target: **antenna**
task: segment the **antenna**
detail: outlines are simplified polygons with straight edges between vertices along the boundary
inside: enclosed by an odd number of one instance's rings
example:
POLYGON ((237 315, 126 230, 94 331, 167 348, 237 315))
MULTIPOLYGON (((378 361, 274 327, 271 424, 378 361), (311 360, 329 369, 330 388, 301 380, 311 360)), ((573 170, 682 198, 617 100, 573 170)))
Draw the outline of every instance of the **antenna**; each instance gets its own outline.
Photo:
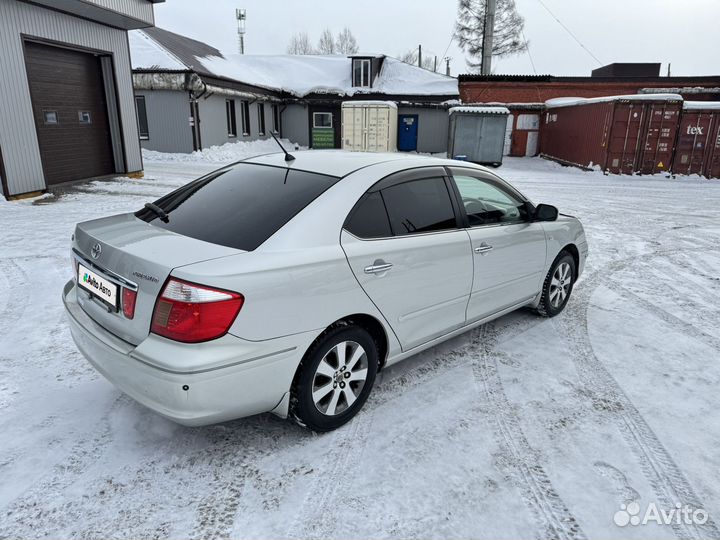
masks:
POLYGON ((240 54, 244 54, 244 40, 246 29, 245 25, 246 21, 246 10, 242 8, 238 8, 236 11, 236 17, 238 25, 239 51, 240 54))
POLYGON ((285 154, 285 161, 287 162, 294 161, 295 157, 288 152, 281 143, 272 131, 270 131, 270 134, 280 147, 285 154))

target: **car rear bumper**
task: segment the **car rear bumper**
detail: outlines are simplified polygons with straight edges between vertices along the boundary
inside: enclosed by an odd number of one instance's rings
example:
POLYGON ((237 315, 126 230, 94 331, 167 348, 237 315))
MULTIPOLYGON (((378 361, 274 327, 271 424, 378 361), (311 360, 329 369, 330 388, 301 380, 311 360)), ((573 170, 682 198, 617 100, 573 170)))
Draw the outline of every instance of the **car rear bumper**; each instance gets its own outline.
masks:
POLYGON ((151 334, 138 347, 121 340, 94 322, 81 308, 76 300, 76 287, 72 280, 64 287, 63 300, 68 316, 72 336, 80 351, 99 372, 122 391, 145 406, 168 418, 185 425, 205 425, 275 410, 282 415, 281 405, 290 387, 297 367, 305 351, 316 336, 316 331, 259 342, 251 342, 229 335, 213 341, 199 344, 182 344, 151 334))

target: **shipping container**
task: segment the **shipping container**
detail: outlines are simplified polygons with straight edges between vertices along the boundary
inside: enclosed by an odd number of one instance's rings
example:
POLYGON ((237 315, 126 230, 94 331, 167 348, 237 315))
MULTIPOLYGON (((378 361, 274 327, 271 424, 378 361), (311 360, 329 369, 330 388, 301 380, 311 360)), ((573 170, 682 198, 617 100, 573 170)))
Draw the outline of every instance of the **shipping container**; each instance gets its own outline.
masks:
POLYGON ((720 178, 720 102, 684 102, 678 133, 675 154, 671 171, 675 174, 696 174, 711 178, 720 178))
POLYGON ((542 156, 564 163, 586 168, 599 168, 606 172, 621 174, 651 174, 670 170, 682 105, 682 97, 676 94, 613 96, 587 99, 577 98, 558 98, 546 102, 546 111, 542 120, 540 151, 542 156))
POLYGON ((397 106, 394 102, 380 101, 350 101, 342 103, 342 148, 351 151, 380 152, 397 152, 397 145, 398 115, 397 106))
POLYGON ((496 107, 462 106, 449 109, 450 121, 449 126, 448 153, 449 157, 463 159, 476 163, 498 166, 502 164, 505 144, 508 119, 510 112, 506 107, 496 107))

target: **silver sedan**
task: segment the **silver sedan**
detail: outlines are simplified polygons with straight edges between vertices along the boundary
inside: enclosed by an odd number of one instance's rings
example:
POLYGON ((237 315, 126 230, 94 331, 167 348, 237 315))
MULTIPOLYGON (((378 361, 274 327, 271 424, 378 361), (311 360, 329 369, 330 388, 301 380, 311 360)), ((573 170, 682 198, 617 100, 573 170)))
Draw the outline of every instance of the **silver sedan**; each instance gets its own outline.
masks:
POLYGON ((122 391, 162 415, 186 425, 203 425, 270 411, 320 432, 335 429, 351 419, 365 403, 379 370, 510 311, 527 305, 545 317, 563 311, 589 252, 582 225, 576 218, 560 214, 554 206, 533 203, 490 170, 469 163, 408 155, 310 151, 290 155, 272 154, 242 161, 195 180, 138 211, 77 224, 71 245, 75 276, 64 288, 63 297, 74 341, 87 359, 122 391))

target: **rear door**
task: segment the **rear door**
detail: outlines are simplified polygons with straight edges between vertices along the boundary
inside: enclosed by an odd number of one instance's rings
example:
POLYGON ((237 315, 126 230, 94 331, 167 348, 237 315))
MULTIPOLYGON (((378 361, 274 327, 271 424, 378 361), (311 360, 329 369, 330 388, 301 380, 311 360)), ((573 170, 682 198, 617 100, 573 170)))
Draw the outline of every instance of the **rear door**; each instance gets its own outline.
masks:
POLYGON ((528 221, 526 208, 521 195, 491 174, 471 169, 451 168, 452 175, 467 216, 474 260, 474 277, 467 309, 467 322, 486 317, 532 298, 540 291, 546 260, 546 244, 545 233, 541 223, 528 221))
POLYGON ((405 351, 464 325, 466 307, 470 292, 473 270, 469 238, 466 232, 458 228, 457 210, 444 169, 436 167, 403 172, 383 180, 364 195, 349 215, 341 237, 341 242, 353 272, 366 293, 391 325, 405 351))

